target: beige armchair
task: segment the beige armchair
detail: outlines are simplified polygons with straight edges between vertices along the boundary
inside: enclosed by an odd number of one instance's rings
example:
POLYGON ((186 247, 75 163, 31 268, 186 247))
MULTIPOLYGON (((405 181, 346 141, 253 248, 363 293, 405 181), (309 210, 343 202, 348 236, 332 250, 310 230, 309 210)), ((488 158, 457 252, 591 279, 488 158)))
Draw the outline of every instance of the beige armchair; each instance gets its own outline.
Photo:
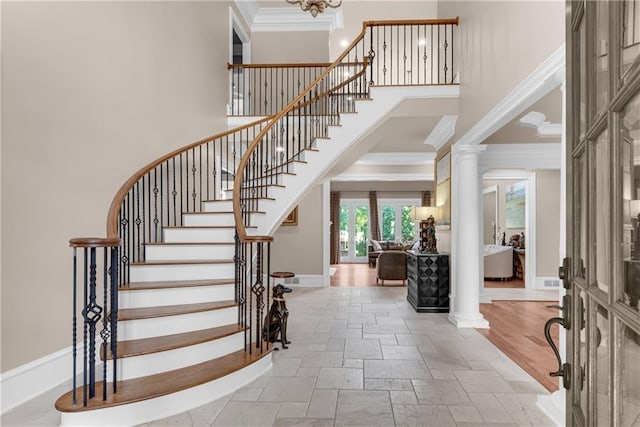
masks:
POLYGON ((484 277, 486 278, 508 280, 512 278, 513 274, 513 248, 510 246, 485 245, 483 249, 484 255, 484 277))
POLYGON ((407 277, 407 261, 406 252, 402 251, 385 251, 379 254, 376 265, 376 285, 380 284, 384 286, 384 280, 402 280, 402 284, 404 287, 407 277))

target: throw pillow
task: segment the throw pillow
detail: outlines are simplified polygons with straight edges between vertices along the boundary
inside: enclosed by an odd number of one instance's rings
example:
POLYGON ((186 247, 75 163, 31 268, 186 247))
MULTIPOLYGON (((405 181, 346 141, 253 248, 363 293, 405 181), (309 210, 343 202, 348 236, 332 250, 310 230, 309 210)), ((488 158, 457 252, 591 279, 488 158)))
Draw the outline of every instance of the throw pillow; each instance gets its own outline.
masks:
POLYGON ((374 251, 382 251, 383 249, 379 241, 374 240, 370 240, 372 246, 374 251))

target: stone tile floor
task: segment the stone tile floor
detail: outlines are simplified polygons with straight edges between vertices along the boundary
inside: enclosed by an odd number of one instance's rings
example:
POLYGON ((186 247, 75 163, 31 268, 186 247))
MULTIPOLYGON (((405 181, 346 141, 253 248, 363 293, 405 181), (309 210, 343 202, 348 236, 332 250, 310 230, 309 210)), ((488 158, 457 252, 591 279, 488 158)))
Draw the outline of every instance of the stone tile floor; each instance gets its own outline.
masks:
MULTIPOLYGON (((247 386, 224 398, 185 413, 149 423, 144 426, 408 426, 512 426, 521 425, 550 426, 554 424, 536 406, 537 395, 548 393, 542 386, 473 329, 458 329, 448 322, 446 314, 417 314, 406 301, 406 288, 297 288, 288 296, 290 349, 273 352, 273 369, 247 386)), ((59 418, 53 408, 53 401, 66 389, 59 387, 2 416, 1 425, 58 425, 59 418)))

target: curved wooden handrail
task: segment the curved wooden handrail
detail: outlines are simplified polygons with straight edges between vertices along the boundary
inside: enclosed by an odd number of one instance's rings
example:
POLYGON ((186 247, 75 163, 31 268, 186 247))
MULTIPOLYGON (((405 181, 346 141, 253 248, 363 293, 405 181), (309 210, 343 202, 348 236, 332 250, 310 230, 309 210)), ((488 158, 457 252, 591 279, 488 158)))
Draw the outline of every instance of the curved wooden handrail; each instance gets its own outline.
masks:
POLYGON ((121 205, 125 197, 135 183, 150 171, 165 161, 202 144, 249 128, 261 123, 271 120, 273 116, 268 116, 264 118, 254 121, 243 126, 235 128, 207 138, 202 139, 184 147, 175 150, 146 165, 131 176, 120 188, 114 197, 110 206, 107 219, 107 238, 118 238, 118 214, 121 205))
MULTIPOLYGON (((265 136, 280 119, 293 110, 303 97, 305 96, 341 62, 358 44, 364 37, 369 27, 389 25, 458 25, 459 21, 459 17, 451 19, 404 20, 391 20, 369 21, 363 22, 362 30, 358 35, 336 60, 330 65, 306 88, 282 110, 274 116, 272 121, 260 132, 254 140, 247 148, 238 166, 234 182, 234 188, 241 189, 245 169, 253 152, 265 136)), ((233 199, 234 218, 239 239, 242 241, 251 241, 255 240, 257 236, 247 236, 246 229, 242 216, 240 201, 240 191, 234 192, 233 199)))
MULTIPOLYGON (((229 70, 235 68, 260 69, 258 68, 294 68, 317 67, 329 67, 332 63, 328 62, 326 63, 268 63, 246 64, 233 64, 227 63, 227 69, 229 70)), ((346 62, 339 65, 362 65, 362 62, 346 62)))

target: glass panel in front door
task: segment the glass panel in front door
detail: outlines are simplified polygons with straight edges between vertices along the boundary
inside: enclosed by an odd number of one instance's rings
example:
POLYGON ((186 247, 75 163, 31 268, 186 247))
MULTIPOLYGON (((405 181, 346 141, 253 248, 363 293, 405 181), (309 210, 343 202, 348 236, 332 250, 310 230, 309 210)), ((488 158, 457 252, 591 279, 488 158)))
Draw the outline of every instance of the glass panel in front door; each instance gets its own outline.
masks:
POLYGON ((594 113, 598 113, 606 107, 609 101, 609 57, 608 53, 609 27, 609 2, 604 1, 595 2, 595 16, 596 24, 594 52, 595 72, 595 109, 594 113))
POLYGON ((610 425, 610 413, 609 409, 610 399, 609 385, 610 371, 610 350, 611 342, 609 334, 609 322, 608 313, 604 307, 597 305, 596 312, 595 329, 593 332, 595 335, 595 383, 594 392, 595 396, 596 422, 596 426, 606 426, 610 425))
POLYGON ((640 335, 624 324, 620 324, 621 351, 620 376, 621 380, 620 391, 620 424, 625 427, 636 426, 640 425, 640 335))
POLYGON ((623 217, 621 222, 622 226, 623 259, 624 267, 623 287, 620 293, 620 300, 637 312, 639 310, 638 301, 640 297, 640 94, 636 94, 627 105, 621 115, 620 140, 622 157, 622 207, 623 217))
POLYGON ((609 288, 609 277, 611 260, 610 247, 610 232, 611 214, 610 191, 611 186, 610 171, 610 156, 608 131, 604 130, 598 137, 593 146, 592 157, 594 165, 592 183, 593 204, 592 208, 594 213, 593 222, 594 228, 593 255, 592 259, 595 263, 595 277, 591 278, 593 285, 608 293, 609 288))
POLYGON ((632 64, 640 54, 640 0, 623 0, 621 39, 621 53, 620 57, 621 65, 621 75, 625 74, 632 64))

